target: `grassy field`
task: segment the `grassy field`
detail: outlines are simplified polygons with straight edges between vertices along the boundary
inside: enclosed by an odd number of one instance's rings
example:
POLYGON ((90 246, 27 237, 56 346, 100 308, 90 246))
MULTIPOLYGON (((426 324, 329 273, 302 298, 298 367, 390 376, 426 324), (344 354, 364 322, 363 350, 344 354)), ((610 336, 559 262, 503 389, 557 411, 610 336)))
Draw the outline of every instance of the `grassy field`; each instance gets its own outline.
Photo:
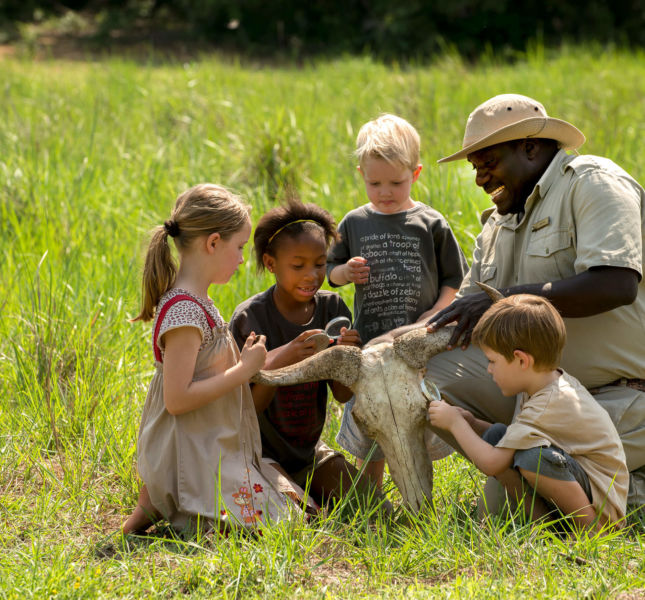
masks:
MULTIPOLYGON (((436 464, 436 514, 412 518, 400 513, 388 524, 365 513, 334 515, 312 527, 296 523, 277 527, 256 541, 241 537, 172 541, 159 534, 121 541, 114 531, 137 500, 136 433, 152 366, 148 326, 127 323, 138 309, 142 251, 150 228, 164 221, 177 193, 198 181, 222 182, 252 202, 256 220, 289 185, 304 198, 328 208, 337 218, 366 200, 350 154, 360 124, 384 111, 399 113, 416 125, 421 135, 424 170, 412 193, 447 216, 468 256, 479 228, 478 214, 488 203, 465 162, 438 167, 435 160, 460 148, 466 116, 474 106, 494 94, 513 91, 539 98, 551 114, 571 121, 587 134, 586 152, 609 156, 644 183, 645 167, 639 158, 645 133, 645 55, 571 48, 551 57, 537 47, 509 66, 490 59, 474 68, 449 55, 428 66, 400 68, 353 58, 295 68, 269 68, 209 57, 183 64, 136 63, 122 60, 34 62, 12 58, 0 60, 0 583, 0 598, 174 597, 377 598, 526 598, 645 598, 644 531, 637 518, 623 535, 570 542, 543 528, 530 528, 502 520, 489 530, 472 519, 481 478, 465 460, 453 456, 436 464)), ((270 280, 256 277, 250 258, 228 285, 210 292, 227 319, 237 303, 267 286, 270 280)), ((339 408, 332 407, 324 439, 331 443, 338 425, 339 408)), ((401 498, 393 488, 389 494, 395 506, 401 498)), ((344 299, 351 301, 351 288, 343 288, 344 299)))

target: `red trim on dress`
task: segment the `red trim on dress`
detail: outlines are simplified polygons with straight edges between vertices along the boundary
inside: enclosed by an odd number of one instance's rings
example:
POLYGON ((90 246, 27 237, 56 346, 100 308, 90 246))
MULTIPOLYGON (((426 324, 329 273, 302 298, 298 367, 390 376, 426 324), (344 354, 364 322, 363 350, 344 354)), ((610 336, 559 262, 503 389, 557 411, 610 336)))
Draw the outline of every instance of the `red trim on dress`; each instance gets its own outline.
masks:
POLYGON ((162 322, 168 310, 178 301, 190 301, 201 307, 205 314, 208 324, 212 330, 215 326, 215 322, 207 310, 202 304, 192 297, 186 294, 178 294, 166 302, 160 311, 155 328, 153 338, 153 349, 156 360, 161 363, 163 362, 161 350, 158 348, 157 341, 162 322))

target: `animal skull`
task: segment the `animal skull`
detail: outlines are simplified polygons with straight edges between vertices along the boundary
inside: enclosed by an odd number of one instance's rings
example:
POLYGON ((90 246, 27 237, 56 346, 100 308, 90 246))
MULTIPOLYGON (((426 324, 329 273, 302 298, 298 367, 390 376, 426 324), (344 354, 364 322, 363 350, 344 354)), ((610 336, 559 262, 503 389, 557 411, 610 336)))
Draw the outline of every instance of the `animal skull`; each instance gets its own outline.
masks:
POLYGON ((272 371, 261 371, 252 378, 253 382, 267 385, 280 386, 329 379, 338 381, 354 391, 355 401, 352 413, 355 420, 364 433, 378 442, 387 460, 392 478, 399 489, 406 504, 414 511, 419 511, 432 497, 432 463, 425 446, 424 438, 427 422, 428 400, 421 391, 420 380, 427 361, 436 354, 446 349, 453 328, 444 328, 429 334, 424 326, 399 336, 392 342, 384 342, 361 349, 349 346, 339 346, 327 349, 296 364, 272 371))
MULTIPOLYGON (((339 346, 327 349, 294 365, 273 371, 261 371, 252 378, 253 382, 278 386, 330 379, 338 381, 354 391, 355 399, 352 415, 365 434, 378 441, 388 462, 391 476, 401 493, 404 501, 413 511, 419 511, 432 497, 432 462, 425 447, 426 415, 429 401, 421 390, 420 382, 427 360, 446 349, 454 328, 447 327, 428 334, 426 327, 419 327, 395 338, 393 342, 383 342, 361 349, 349 346, 339 346)), ((480 282, 476 282, 493 303, 504 297, 498 290, 480 282)))

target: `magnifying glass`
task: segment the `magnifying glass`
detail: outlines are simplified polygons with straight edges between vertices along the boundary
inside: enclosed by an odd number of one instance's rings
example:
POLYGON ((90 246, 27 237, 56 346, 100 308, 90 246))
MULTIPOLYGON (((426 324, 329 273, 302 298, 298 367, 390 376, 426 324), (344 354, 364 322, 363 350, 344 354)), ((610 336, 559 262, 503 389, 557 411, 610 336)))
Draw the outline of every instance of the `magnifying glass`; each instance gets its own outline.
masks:
POLYGON ((338 339, 341 335, 341 328, 351 328, 351 322, 349 318, 341 316, 339 316, 328 322, 323 332, 311 335, 308 339, 314 342, 315 352, 318 352, 328 347, 330 343, 338 339))
POLYGON ((351 322, 349 318, 343 316, 339 316, 329 321, 325 328, 325 333, 332 339, 337 339, 341 336, 341 332, 342 328, 351 328, 351 322))
POLYGON ((422 393, 428 401, 441 401, 441 396, 440 392, 435 383, 426 376, 421 379, 420 386, 422 393))

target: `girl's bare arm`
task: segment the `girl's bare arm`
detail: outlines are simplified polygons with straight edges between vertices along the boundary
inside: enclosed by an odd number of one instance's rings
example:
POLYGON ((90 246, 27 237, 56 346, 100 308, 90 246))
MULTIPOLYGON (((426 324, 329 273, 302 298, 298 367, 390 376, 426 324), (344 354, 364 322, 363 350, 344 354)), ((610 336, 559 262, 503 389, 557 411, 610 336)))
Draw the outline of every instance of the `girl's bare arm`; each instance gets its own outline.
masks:
POLYGON ((231 391, 249 380, 264 364, 266 353, 263 336, 256 336, 253 332, 246 341, 239 362, 223 372, 209 378, 197 381, 192 380, 197 356, 201 342, 199 331, 193 327, 181 327, 164 333, 165 346, 163 375, 164 395, 164 405, 171 415, 180 415, 204 406, 231 391))

